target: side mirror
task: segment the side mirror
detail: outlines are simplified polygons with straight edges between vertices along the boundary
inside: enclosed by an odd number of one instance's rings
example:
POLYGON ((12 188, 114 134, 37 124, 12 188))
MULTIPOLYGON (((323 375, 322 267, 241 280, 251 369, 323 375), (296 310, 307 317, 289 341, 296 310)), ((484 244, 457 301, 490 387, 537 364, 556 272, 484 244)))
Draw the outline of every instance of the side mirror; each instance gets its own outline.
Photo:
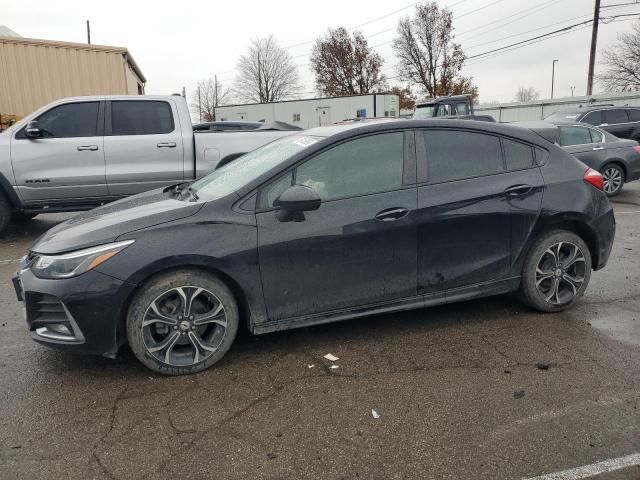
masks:
POLYGON ((293 221, 300 222, 305 220, 303 212, 317 210, 321 204, 321 199, 318 193, 309 186, 295 185, 290 187, 282 193, 274 203, 274 205, 278 210, 276 215, 278 219, 283 222, 293 221))
POLYGON ((27 137, 32 139, 41 137, 42 133, 39 127, 38 126, 38 122, 36 121, 32 121, 27 124, 27 125, 25 129, 25 134, 27 137))

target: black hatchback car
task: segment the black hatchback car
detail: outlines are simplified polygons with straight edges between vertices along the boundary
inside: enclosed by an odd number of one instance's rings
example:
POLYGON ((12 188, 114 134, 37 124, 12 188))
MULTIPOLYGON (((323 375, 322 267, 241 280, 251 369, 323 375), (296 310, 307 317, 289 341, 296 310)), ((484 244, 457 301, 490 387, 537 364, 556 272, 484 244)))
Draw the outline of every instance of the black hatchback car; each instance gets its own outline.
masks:
POLYGON ((230 348, 242 321, 256 334, 517 291, 527 304, 543 312, 558 312, 571 306, 584 294, 592 270, 606 266, 615 232, 614 213, 603 190, 602 176, 531 130, 508 125, 458 120, 410 121, 383 121, 319 128, 285 137, 258 149, 197 181, 131 197, 74 217, 45 233, 23 260, 14 281, 19 298, 24 300, 28 325, 34 340, 75 352, 115 356, 120 346, 128 343, 138 359, 153 371, 181 375, 206 369, 221 359, 230 348))
POLYGON ((545 120, 554 123, 584 123, 598 127, 606 131, 619 138, 631 139, 636 141, 640 141, 640 107, 623 107, 611 105, 593 105, 562 110, 555 113, 545 118, 545 120))

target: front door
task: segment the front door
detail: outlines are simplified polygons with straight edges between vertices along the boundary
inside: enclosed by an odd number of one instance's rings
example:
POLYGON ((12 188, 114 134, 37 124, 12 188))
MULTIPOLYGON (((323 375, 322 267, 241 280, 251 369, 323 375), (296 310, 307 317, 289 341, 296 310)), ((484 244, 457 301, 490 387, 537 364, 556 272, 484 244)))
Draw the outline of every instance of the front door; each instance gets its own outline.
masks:
POLYGON ((371 135, 348 141, 324 151, 299 165, 262 189, 259 194, 259 210, 257 214, 259 259, 264 293, 270 321, 338 311, 360 306, 416 296, 416 231, 413 219, 416 205, 416 190, 404 165, 405 142, 403 131, 371 135), (292 184, 305 185, 315 189, 323 200, 319 210, 305 213, 304 222, 280 222, 271 206, 280 193, 292 184))
POLYGON ((118 196, 130 195, 181 182, 184 180, 185 161, 182 137, 175 107, 171 102, 156 100, 124 100, 107 102, 106 111, 107 121, 104 144, 107 182, 110 195, 118 196))
POLYGON ((12 141, 11 150, 12 161, 18 192, 24 201, 40 204, 62 199, 67 202, 74 198, 85 200, 91 197, 103 197, 107 195, 102 129, 101 102, 77 102, 58 105, 45 112, 35 119, 41 132, 41 137, 32 139, 25 135, 25 128, 17 131, 12 141))

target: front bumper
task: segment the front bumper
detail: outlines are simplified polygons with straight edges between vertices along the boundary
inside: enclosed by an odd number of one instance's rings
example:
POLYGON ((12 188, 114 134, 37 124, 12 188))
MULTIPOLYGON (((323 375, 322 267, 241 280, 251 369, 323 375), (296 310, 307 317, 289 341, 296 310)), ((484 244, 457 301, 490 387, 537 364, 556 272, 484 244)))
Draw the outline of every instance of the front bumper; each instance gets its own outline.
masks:
POLYGON ((89 271, 75 278, 50 280, 37 278, 29 269, 18 271, 12 279, 15 287, 18 300, 23 302, 26 320, 31 335, 34 340, 52 347, 66 350, 76 353, 100 355, 115 357, 123 330, 126 301, 134 286, 96 271, 89 271))

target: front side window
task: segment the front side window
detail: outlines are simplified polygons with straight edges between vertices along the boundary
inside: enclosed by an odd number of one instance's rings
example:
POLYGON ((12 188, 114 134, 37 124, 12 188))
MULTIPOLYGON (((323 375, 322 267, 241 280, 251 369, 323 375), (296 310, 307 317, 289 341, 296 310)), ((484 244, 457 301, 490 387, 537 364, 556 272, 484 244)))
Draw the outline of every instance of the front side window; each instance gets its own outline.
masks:
POLYGON ((324 201, 350 196, 382 192, 396 189, 402 186, 403 170, 404 134, 399 132, 372 135, 348 141, 321 153, 296 168, 294 174, 295 184, 308 186, 316 190, 324 201))
POLYGON ((604 112, 605 114, 605 123, 612 125, 616 124, 625 123, 629 121, 626 111, 623 109, 612 109, 604 112))
POLYGON ((84 102, 80 103, 72 103, 57 106, 39 116, 36 120, 43 137, 48 138, 91 137, 98 135, 97 134, 99 102, 84 102))
POLYGON ((604 123, 603 117, 602 115, 602 111, 592 111, 594 112, 589 112, 582 120, 583 123, 586 123, 591 125, 598 126, 604 123))
POLYGON ((423 119, 432 118, 434 115, 435 105, 421 105, 423 106, 417 105, 413 115, 413 119, 423 119))
POLYGON ((591 135, 588 128, 584 127, 576 126, 559 126, 560 134, 560 145, 565 146, 580 145, 592 143, 591 135))
POLYGON ((452 115, 451 106, 450 104, 441 104, 438 109, 437 113, 437 117, 448 116, 452 115))
POLYGON ((162 134, 171 133, 174 129, 174 123, 170 105, 166 102, 162 101, 111 101, 112 130, 112 135, 141 135, 162 134))
POLYGON ((465 131, 439 130, 429 130, 424 132, 427 159, 428 182, 442 182, 492 174, 504 171, 502 151, 499 137, 485 134, 465 131))

